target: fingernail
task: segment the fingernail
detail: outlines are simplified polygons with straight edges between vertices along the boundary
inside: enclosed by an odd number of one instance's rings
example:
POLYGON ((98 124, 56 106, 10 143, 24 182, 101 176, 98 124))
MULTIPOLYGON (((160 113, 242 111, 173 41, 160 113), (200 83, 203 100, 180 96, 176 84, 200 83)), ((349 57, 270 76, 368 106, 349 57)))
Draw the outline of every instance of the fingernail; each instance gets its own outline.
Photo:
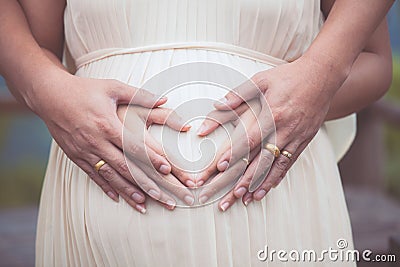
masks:
POLYGON ((202 180, 198 181, 196 182, 198 183, 196 183, 198 187, 203 185, 204 183, 204 181, 202 180))
POLYGON ((148 191, 148 194, 152 197, 157 200, 160 198, 160 193, 153 189, 152 189, 148 191))
POLYGON ((219 171, 225 171, 229 166, 229 162, 225 160, 226 161, 224 161, 220 163, 219 163, 217 167, 219 171))
POLYGON ((175 207, 176 203, 172 200, 167 200, 166 204, 172 209, 175 207))
POLYGON ((201 197, 200 198, 199 200, 200 204, 205 204, 208 199, 209 199, 207 195, 206 197, 205 195, 201 197))
POLYGON ((250 199, 246 199, 244 202, 244 205, 247 206, 248 206, 248 204, 252 202, 252 198, 248 198, 250 199))
POLYGON ((166 165, 162 164, 164 165, 161 165, 159 169, 161 173, 165 174, 169 174, 170 172, 170 167, 166 165))
POLYGON ((221 206, 221 210, 223 211, 227 211, 225 210, 229 207, 229 203, 227 202, 223 203, 221 206))
POLYGON ((187 180, 186 183, 187 186, 192 188, 196 187, 196 184, 191 180, 187 180))
POLYGON ((147 210, 146 209, 143 205, 139 204, 137 204, 136 207, 142 214, 145 214, 147 210))
POLYGON ((207 127, 203 124, 198 128, 197 133, 197 135, 201 135, 205 132, 206 128, 207 127))
POLYGON ((187 124, 182 127, 182 131, 186 131, 190 130, 190 129, 192 126, 188 124, 187 124))
POLYGON ((145 200, 144 196, 140 194, 135 192, 136 193, 133 193, 131 197, 135 202, 140 203, 144 201, 145 200))
POLYGON ((188 195, 184 197, 184 201, 189 205, 192 206, 194 203, 194 198, 191 196, 188 195))
POLYGON ((247 191, 248 190, 244 187, 239 187, 241 188, 238 188, 235 192, 237 196, 238 197, 242 197, 247 191))
POLYGON ((266 194, 266 191, 263 189, 261 189, 261 190, 254 194, 254 197, 258 200, 262 199, 266 194))
POLYGON ((107 192, 107 194, 110 198, 116 202, 119 202, 119 198, 112 192, 111 191, 107 192))

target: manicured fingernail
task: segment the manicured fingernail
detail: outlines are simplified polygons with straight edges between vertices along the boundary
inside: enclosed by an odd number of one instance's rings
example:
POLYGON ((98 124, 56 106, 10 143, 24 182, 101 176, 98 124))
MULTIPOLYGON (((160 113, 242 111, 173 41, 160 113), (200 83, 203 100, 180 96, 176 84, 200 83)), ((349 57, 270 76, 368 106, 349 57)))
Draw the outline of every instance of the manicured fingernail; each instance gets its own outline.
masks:
POLYGON ((133 193, 131 197, 135 202, 140 203, 144 201, 145 200, 144 196, 136 192, 134 193, 133 193))
POLYGON ((242 197, 247 191, 248 190, 244 187, 239 187, 241 188, 238 188, 235 192, 237 196, 238 197, 242 197))
POLYGON ((147 210, 146 209, 143 205, 139 204, 137 204, 136 207, 142 214, 145 214, 147 210))
POLYGON ((200 197, 199 201, 200 203, 201 204, 205 204, 208 199, 209 199, 208 196, 204 195, 205 196, 200 197))
POLYGON ((166 204, 172 209, 175 207, 176 203, 172 200, 167 200, 166 204))
POLYGON ((119 198, 112 192, 111 191, 107 192, 107 194, 110 198, 116 202, 119 202, 119 198))
POLYGON ((263 189, 261 189, 261 190, 255 193, 254 196, 257 200, 259 200, 263 198, 266 194, 266 191, 263 189))
POLYGON ((230 203, 226 202, 224 203, 220 206, 222 211, 226 211, 229 206, 229 204, 230 203))
POLYGON ((197 133, 197 135, 203 135, 207 127, 203 124, 198 128, 197 133))
POLYGON ((160 197, 160 193, 153 189, 152 189, 148 191, 148 194, 155 199, 157 199, 157 201, 160 197))
POLYGON ((191 180, 187 180, 186 183, 187 186, 191 188, 197 187, 196 186, 196 184, 191 180))
POLYGON ((191 129, 192 126, 188 124, 187 124, 183 126, 181 130, 183 131, 187 131, 191 129))
POLYGON ((217 167, 219 171, 225 171, 229 166, 229 162, 225 160, 225 161, 218 163, 218 166, 217 167))
POLYGON ((247 206, 248 206, 248 204, 252 202, 252 198, 248 198, 250 199, 246 199, 244 202, 244 205, 247 206))
POLYGON ((170 172, 170 167, 166 165, 162 164, 164 165, 161 165, 159 169, 161 173, 165 174, 169 174, 170 172))
POLYGON ((188 195, 184 197, 184 201, 189 205, 192 206, 194 203, 194 198, 192 196, 188 195))
POLYGON ((198 182, 196 183, 198 187, 202 186, 204 183, 204 181, 202 180, 198 180, 200 181, 196 181, 198 182))

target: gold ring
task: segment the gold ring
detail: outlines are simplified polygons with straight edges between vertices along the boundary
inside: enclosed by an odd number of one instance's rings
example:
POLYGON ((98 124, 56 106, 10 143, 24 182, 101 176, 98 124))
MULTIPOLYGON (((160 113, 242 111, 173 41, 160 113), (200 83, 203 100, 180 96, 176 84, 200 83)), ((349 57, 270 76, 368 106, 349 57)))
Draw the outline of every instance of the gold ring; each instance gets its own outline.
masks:
POLYGON ((103 160, 98 161, 94 166, 94 170, 95 168, 96 172, 99 172, 100 168, 106 164, 107 163, 103 160))
POLYGON ((280 153, 281 153, 279 148, 275 145, 270 143, 266 143, 264 147, 265 149, 269 151, 273 154, 275 158, 278 157, 279 157, 280 153))
POLYGON ((285 150, 284 149, 281 153, 281 154, 289 159, 291 159, 292 155, 291 153, 285 150))
POLYGON ((249 159, 245 158, 242 158, 242 159, 246 164, 246 166, 249 165, 249 159))

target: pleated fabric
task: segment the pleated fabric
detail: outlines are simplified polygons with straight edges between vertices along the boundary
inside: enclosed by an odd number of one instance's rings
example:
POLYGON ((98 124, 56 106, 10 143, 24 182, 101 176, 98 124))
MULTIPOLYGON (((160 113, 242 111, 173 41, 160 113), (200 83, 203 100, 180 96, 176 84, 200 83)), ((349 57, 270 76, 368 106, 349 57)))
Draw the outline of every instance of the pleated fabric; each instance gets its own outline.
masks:
MULTIPOLYGON (((310 144, 291 168, 283 181, 261 201, 252 203, 247 207, 238 202, 225 213, 219 212, 216 203, 196 208, 178 208, 171 212, 151 200, 147 200, 147 214, 143 215, 135 211, 123 200, 118 203, 111 201, 91 179, 66 156, 57 144, 53 142, 41 197, 36 246, 36 266, 206 266, 214 267, 239 266, 354 266, 354 263, 325 261, 321 262, 282 262, 278 260, 262 262, 256 256, 266 245, 271 250, 314 250, 318 253, 329 248, 337 249, 336 243, 340 239, 346 239, 350 250, 353 246, 351 228, 337 165, 338 151, 345 151, 345 147, 337 149, 324 125, 310 144)), ((232 0, 124 0, 68 0, 65 14, 66 40, 77 69, 76 75, 83 77, 114 79, 139 87, 166 69, 186 63, 203 62, 219 64, 234 69, 248 77, 260 71, 274 67, 277 63, 296 59, 305 51, 317 34, 322 22, 318 1, 232 0)), ((169 96, 170 106, 201 96, 219 98, 224 92, 203 91, 199 93, 199 89, 169 96)), ((185 138, 184 153, 196 157, 197 144, 192 144, 185 138)), ((211 137, 218 145, 223 141, 222 132, 217 132, 211 137)), ((341 132, 342 141, 346 138, 351 141, 352 132, 341 132)), ((168 143, 168 137, 162 141, 168 143)))

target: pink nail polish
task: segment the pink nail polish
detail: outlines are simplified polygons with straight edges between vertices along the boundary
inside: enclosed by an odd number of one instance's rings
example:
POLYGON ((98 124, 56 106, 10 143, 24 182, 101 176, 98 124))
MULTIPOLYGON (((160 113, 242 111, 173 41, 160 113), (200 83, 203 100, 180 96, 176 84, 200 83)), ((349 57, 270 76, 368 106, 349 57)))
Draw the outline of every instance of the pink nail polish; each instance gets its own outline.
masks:
POLYGON ((141 204, 137 204, 136 207, 142 214, 145 214, 147 212, 146 208, 142 205, 141 204))
POLYGON ((229 206, 229 204, 230 203, 226 202, 221 205, 221 209, 222 211, 226 211, 229 206))
POLYGON ((197 135, 201 135, 204 134, 205 130, 206 130, 206 126, 202 124, 198 129, 197 131, 197 135))
POLYGON ((162 164, 164 165, 161 165, 159 169, 161 173, 165 174, 169 174, 170 172, 170 167, 166 165, 162 164))
POLYGON ((247 191, 248 190, 244 187, 242 187, 238 188, 235 192, 236 193, 238 197, 242 197, 247 191))
POLYGON ((131 197, 135 202, 140 203, 144 201, 145 200, 144 196, 136 192, 134 193, 133 193, 131 197))
POLYGON ((187 180, 186 183, 187 186, 191 188, 197 187, 196 186, 196 184, 191 180, 187 180))
POLYGON ((217 165, 219 166, 217 166, 219 171, 225 171, 229 166, 229 162, 225 160, 225 161, 222 162, 217 165))
POLYGON ((208 199, 209 199, 208 196, 202 196, 201 198, 200 196, 199 203, 201 204, 205 204, 208 199))

